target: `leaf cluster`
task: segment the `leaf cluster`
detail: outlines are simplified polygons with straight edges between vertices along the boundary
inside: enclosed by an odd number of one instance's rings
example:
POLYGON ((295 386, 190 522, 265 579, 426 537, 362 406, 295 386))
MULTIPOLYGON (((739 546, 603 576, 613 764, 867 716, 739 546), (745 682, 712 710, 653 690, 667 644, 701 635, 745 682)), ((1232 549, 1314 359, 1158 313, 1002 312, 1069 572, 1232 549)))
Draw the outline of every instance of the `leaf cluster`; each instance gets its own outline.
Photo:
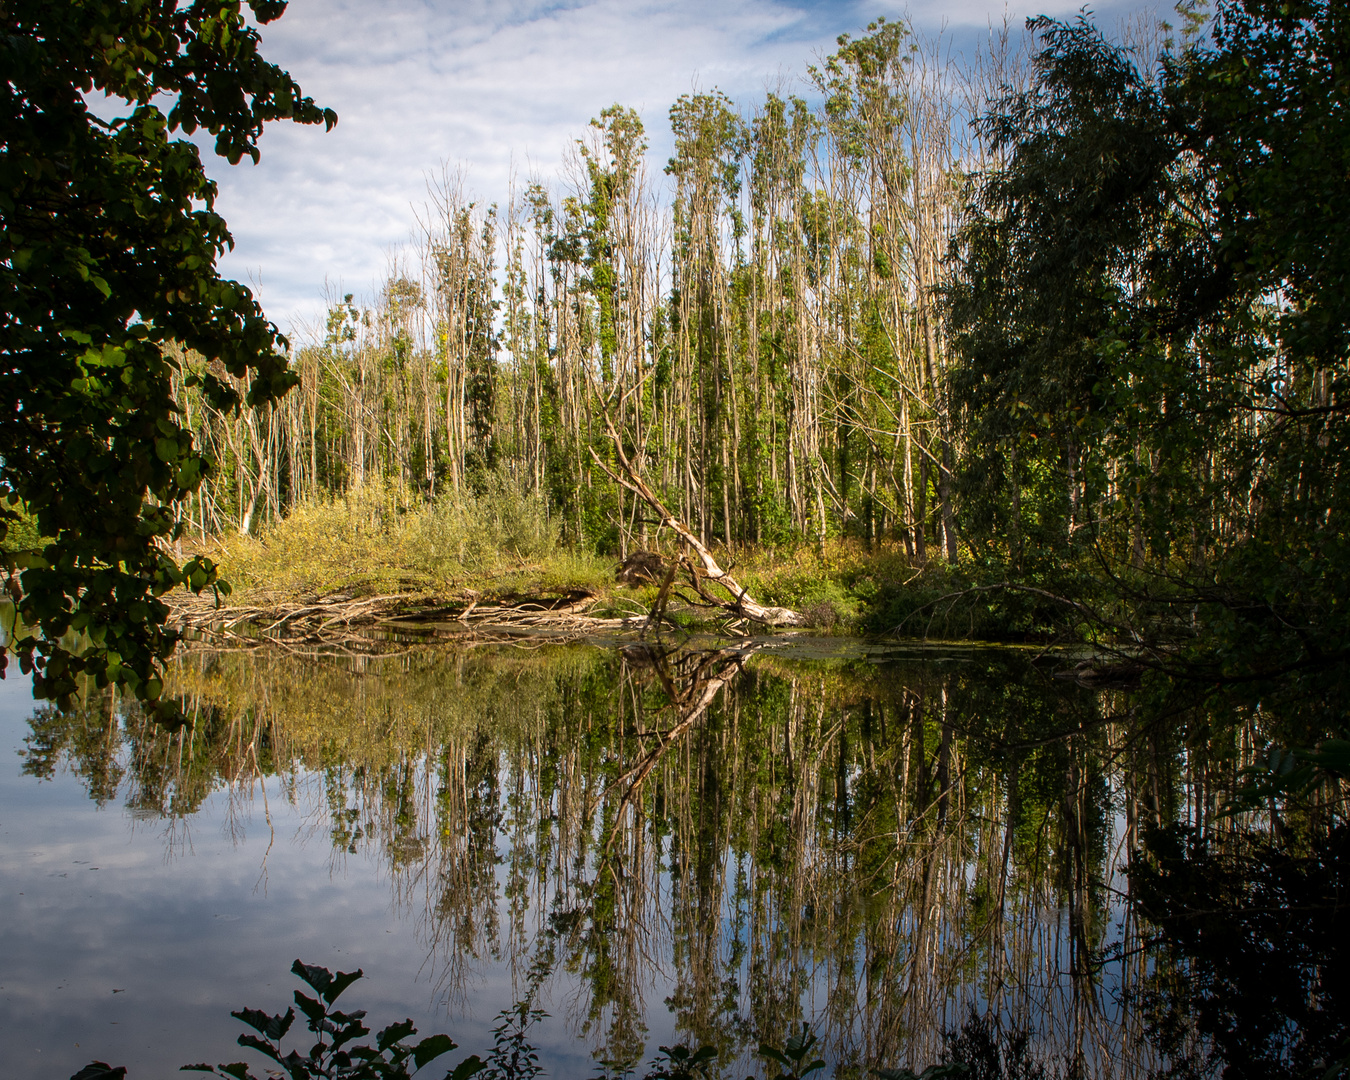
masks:
MULTIPOLYGON (((411 1020, 391 1024, 378 1032, 373 1045, 354 1041, 371 1033, 364 1023, 365 1009, 346 1013, 333 1007, 339 996, 363 975, 361 971, 335 974, 322 967, 304 964, 298 958, 290 969, 314 991, 315 997, 295 990, 295 1002, 317 1040, 305 1055, 294 1049, 282 1054, 282 1043, 296 1019, 295 1007, 282 1014, 271 1015, 261 1010, 245 1008, 230 1014, 258 1032, 239 1035, 239 1044, 260 1052, 281 1068, 291 1080, 387 1080, 411 1077, 431 1062, 457 1048, 455 1043, 443 1032, 410 1044, 408 1040, 417 1032, 411 1020)), ((238 1080, 257 1080, 245 1062, 214 1066, 204 1063, 183 1066, 183 1071, 201 1071, 238 1080)), ((484 1064, 475 1054, 444 1074, 447 1080, 467 1080, 485 1068, 484 1064)))
MULTIPOLYGON (((239 0, 188 3, 15 0, 0 14, 0 271, 0 412, 0 535, 22 506, 48 543, 4 557, 15 581, 22 628, 11 642, 40 697, 67 698, 81 673, 126 685, 146 700, 158 697, 160 664, 175 644, 160 596, 181 584, 197 591, 218 585, 216 566, 201 556, 181 566, 166 548, 182 528, 177 508, 214 468, 178 406, 183 387, 198 386, 215 409, 265 405, 295 385, 281 338, 246 287, 219 277, 214 262, 233 243, 194 143, 172 135, 205 130, 225 160, 258 159, 257 140, 265 122, 283 118, 333 127, 337 115, 316 105, 284 71, 264 61, 239 0), (101 94, 119 114, 105 120, 90 105, 101 94), (181 360, 184 345, 203 360, 191 370, 181 360), (243 399, 224 376, 248 382, 243 399)), ((248 6, 259 23, 278 18, 286 4, 256 0, 248 6)))

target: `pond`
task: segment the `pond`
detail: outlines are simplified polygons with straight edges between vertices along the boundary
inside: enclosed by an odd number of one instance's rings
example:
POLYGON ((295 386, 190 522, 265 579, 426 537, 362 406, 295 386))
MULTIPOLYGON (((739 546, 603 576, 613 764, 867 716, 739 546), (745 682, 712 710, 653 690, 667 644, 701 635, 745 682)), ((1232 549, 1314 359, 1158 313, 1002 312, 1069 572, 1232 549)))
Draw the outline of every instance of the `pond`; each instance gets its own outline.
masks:
POLYGON ((13 751, 0 774, 0 852, 7 917, 0 925, 0 1027, 8 1032, 7 1075, 66 1077, 94 1058, 128 1066, 131 1079, 167 1074, 186 1062, 241 1060, 232 1008, 285 1009, 295 988, 292 960, 366 973, 343 1001, 369 1010, 372 1026, 411 1016, 422 1033, 447 1031, 462 1047, 448 1061, 490 1047, 498 1013, 525 999, 548 1014, 528 1031, 550 1076, 594 1075, 598 1062, 647 1062, 661 1044, 711 1044, 739 1076, 762 1068, 753 1051, 808 1020, 837 1075, 933 1064, 972 1014, 1030 1036, 1028 1054, 1097 1077, 1143 1076, 1158 1063, 1135 1001, 1153 976, 1122 868, 1147 822, 1203 822, 1215 812, 1213 787, 1174 731, 1131 731, 1123 692, 1092 691, 1053 674, 1067 663, 1025 651, 785 638, 677 648, 505 645, 471 648, 422 644, 344 656, 194 649, 175 662, 169 686, 196 722, 171 734, 113 695, 92 694, 66 714, 32 702, 22 679, 0 684, 0 740, 13 751))

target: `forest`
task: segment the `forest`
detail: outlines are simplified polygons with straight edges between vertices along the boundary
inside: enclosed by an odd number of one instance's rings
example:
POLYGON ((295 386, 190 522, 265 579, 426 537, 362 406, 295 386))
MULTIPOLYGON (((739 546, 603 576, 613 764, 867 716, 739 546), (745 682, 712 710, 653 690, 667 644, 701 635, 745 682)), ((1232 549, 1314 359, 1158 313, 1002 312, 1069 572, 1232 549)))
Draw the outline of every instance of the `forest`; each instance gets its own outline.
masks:
POLYGON ((959 60, 899 22, 879 21, 808 71, 807 92, 740 105, 716 91, 683 96, 669 111, 675 154, 655 176, 641 119, 622 104, 602 110, 552 182, 536 178, 490 203, 469 194, 462 172, 446 168, 420 221, 421 241, 402 253, 370 305, 334 296, 325 325, 292 347, 295 390, 256 410, 213 409, 191 352, 176 375, 184 425, 216 467, 175 511, 189 536, 262 533, 297 510, 377 490, 394 515, 499 494, 531 505, 563 547, 617 556, 658 543, 650 511, 613 479, 616 445, 703 542, 732 552, 851 541, 916 566, 961 569, 963 585, 1044 586, 1064 615, 1103 636, 1182 635, 1234 619, 1306 640, 1336 622, 1344 338, 1339 211, 1339 24, 1328 5, 1224 4, 1215 15, 1183 4, 1176 29, 1139 22, 1111 40, 1086 17, 991 34, 978 58, 959 60))
POLYGON ((496 484, 546 501, 562 542, 610 555, 650 542, 641 509, 595 464, 591 451, 614 460, 604 421, 612 422, 671 506, 708 543, 785 545, 842 536, 901 544, 911 557, 958 559, 954 474, 962 454, 946 380, 953 359, 940 292, 952 279, 947 256, 974 178, 1003 151, 968 124, 1005 78, 1028 81, 1032 68, 1015 35, 1004 34, 969 71, 945 60, 938 42, 919 44, 901 23, 880 21, 809 72, 809 97, 772 95, 746 108, 715 91, 683 96, 669 111, 675 154, 654 177, 643 122, 620 103, 603 110, 573 147, 563 176, 533 180, 489 203, 468 194, 462 173, 447 168, 421 221, 422 241, 405 252, 369 308, 334 296, 325 325, 293 350, 300 388, 263 413, 228 418, 183 395, 196 432, 221 466, 185 512, 196 532, 252 531, 297 505, 379 480, 414 499, 452 498, 496 484))
MULTIPOLYGON (((323 324, 285 341, 248 290, 214 272, 230 238, 195 145, 167 134, 205 129, 226 161, 256 158, 264 122, 337 123, 261 57, 239 3, 65 7, 24 1, 0 11, 10 77, 0 87, 0 357, 0 537, 13 607, 4 643, 46 699, 24 740, 26 775, 46 780, 70 768, 100 805, 131 785, 129 809, 172 820, 268 778, 310 778, 337 852, 373 851, 437 884, 413 905, 445 916, 431 941, 453 958, 491 949, 464 929, 496 903, 493 814, 514 798, 523 853, 562 842, 554 880, 626 856, 631 876, 577 878, 538 937, 594 977, 591 1022, 633 1062, 642 1049, 626 957, 667 879, 679 955, 713 958, 717 912, 734 911, 771 945, 790 937, 843 973, 829 1004, 881 1049, 939 1058, 961 1017, 919 1006, 992 1003, 1005 955, 1074 966, 1073 1035, 1054 1051, 1068 1076, 1126 1061, 1128 1075, 1333 1077, 1350 1071, 1350 965, 1344 955, 1349 684, 1350 342, 1350 14, 1330 0, 1186 0, 1170 18, 1104 29, 1088 14, 990 31, 976 55, 881 18, 760 101, 691 91, 669 109, 670 160, 654 163, 644 119, 620 102, 590 120, 559 173, 483 197, 449 164, 376 296, 333 295, 323 324), (818 637, 750 634, 742 621, 659 621, 675 572, 624 595, 642 634, 517 666, 515 636, 479 670, 470 613, 503 619, 517 587, 592 599, 628 555, 684 546, 693 597, 722 562, 794 625, 872 634, 795 664, 773 649, 825 649, 818 637), (427 623, 332 639, 282 640, 306 616, 332 626, 326 602, 370 604, 411 593, 427 623), (184 604, 217 621, 229 579, 252 596, 211 649, 182 645, 184 604), (1097 1024, 1110 950, 1132 983, 1121 988, 1122 1025, 1097 1024), (88 85, 133 106, 126 119, 89 120, 88 85), (985 969, 925 970, 959 936, 985 969), (755 854, 758 893, 720 878, 755 854), (302 603, 273 618, 262 597, 288 590, 302 603), (1025 654, 955 645, 952 638, 1028 646, 1025 654), (843 868, 858 878, 857 898, 830 893, 843 868), (1149 1049, 1127 1061, 1107 1036, 1149 1049), (1115 940, 1113 904, 1135 921, 1115 940), (938 895, 949 928, 925 921, 938 895), (940 655, 909 639, 945 638, 940 655)), ((740 952, 679 988, 694 1034, 729 1067, 801 1004, 795 958, 776 982, 740 952), (756 1025, 713 1005, 743 963, 756 1025)), ((841 1024, 836 1063, 875 1069, 841 1024)), ((545 886, 521 878, 508 887, 515 912, 545 886)), ((286 4, 255 0, 258 24, 281 17, 286 4)))
POLYGON ((334 297, 324 326, 290 346, 289 391, 240 410, 252 376, 180 348, 170 368, 181 436, 203 459, 171 509, 181 541, 262 536, 262 584, 325 547, 356 563, 395 556, 410 566, 440 544, 442 580, 471 580, 475 545, 521 567, 553 549, 613 558, 674 542, 616 469, 628 466, 704 546, 753 566, 814 549, 807 573, 827 574, 826 545, 873 564, 847 582, 856 626, 873 631, 1089 643, 1157 674, 1161 695, 1218 696, 1241 710, 1289 702, 1292 727, 1275 744, 1344 769, 1346 621, 1346 251, 1345 22, 1332 4, 1225 0, 1214 10, 1183 2, 1175 25, 1138 20, 1109 37, 1088 15, 990 32, 979 55, 962 59, 900 22, 879 20, 807 70, 805 96, 773 94, 744 106, 716 91, 684 95, 669 110, 674 155, 654 176, 642 119, 623 104, 601 110, 552 183, 537 178, 489 203, 470 196, 462 173, 446 167, 420 220, 421 241, 401 254, 372 304, 334 297))
MULTIPOLYGON (((1342 23, 1334 4, 1224 0, 1216 10, 1185 0, 1171 25, 1142 18, 1108 35, 1088 15, 993 31, 972 56, 882 19, 807 69, 800 91, 738 104, 716 90, 682 96, 668 112, 674 154, 657 172, 639 114, 619 103, 593 118, 558 178, 535 178, 486 202, 446 165, 409 247, 369 303, 333 296, 324 325, 287 343, 238 283, 148 278, 139 251, 203 250, 162 272, 184 274, 229 241, 219 217, 184 217, 203 237, 107 236, 102 256, 78 246, 98 231, 79 215, 116 194, 129 221, 156 228, 132 188, 101 190, 108 170, 84 163, 95 190, 71 203, 65 234, 46 247, 17 247, 58 220, 23 216, 46 197, 42 149, 11 193, 5 277, 31 302, 11 328, 19 423, 5 428, 6 545, 37 665, 67 629, 117 628, 89 657, 61 659, 44 694, 70 693, 75 670, 147 683, 172 646, 161 596, 177 583, 208 589, 223 542, 254 535, 272 547, 271 574, 340 534, 365 534, 361 559, 404 547, 462 587, 474 544, 523 565, 550 548, 607 558, 672 544, 632 477, 729 565, 833 549, 874 560, 839 611, 864 629, 1141 645, 1163 671, 1193 649, 1207 679, 1320 678, 1344 657, 1343 495, 1345 338, 1342 23), (38 266, 67 250, 90 255, 65 275, 57 306, 38 266), (321 525, 287 547, 286 526, 321 525), (99 345, 104 313, 121 328, 99 345), (489 517, 501 527, 465 541, 489 517)), ((252 154, 264 119, 337 122, 292 85, 281 97, 264 79, 238 119, 213 98, 183 97, 167 125, 209 124, 229 160, 252 154)), ((209 204, 215 190, 196 162, 195 195, 209 204)), ((256 58, 256 32, 229 45, 256 58)), ((91 155, 115 147, 87 131, 91 155)), ((346 587, 317 575, 311 591, 346 587)))

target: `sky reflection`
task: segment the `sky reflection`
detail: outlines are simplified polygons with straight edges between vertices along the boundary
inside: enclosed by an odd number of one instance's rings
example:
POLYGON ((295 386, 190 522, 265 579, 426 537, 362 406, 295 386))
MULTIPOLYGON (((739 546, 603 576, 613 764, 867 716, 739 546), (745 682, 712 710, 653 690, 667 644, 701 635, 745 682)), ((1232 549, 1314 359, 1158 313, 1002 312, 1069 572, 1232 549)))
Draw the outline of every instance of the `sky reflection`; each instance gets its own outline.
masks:
POLYGON ((794 638, 790 647, 448 650, 424 645, 346 663, 273 653, 192 651, 175 664, 167 684, 197 720, 192 731, 172 735, 99 697, 64 715, 35 711, 23 683, 0 684, 0 741, 17 755, 0 772, 0 866, 12 916, 0 929, 0 1024, 23 1035, 9 1056, 18 1075, 68 1076, 92 1059, 127 1065, 134 1080, 196 1061, 239 1061, 233 1008, 284 1009, 292 997, 292 960, 367 973, 342 1006, 369 1009, 372 1029, 409 1016, 424 1034, 444 1029, 469 1054, 487 1051, 496 1014, 525 996, 534 970, 543 983, 535 1004, 553 1016, 530 1034, 550 1075, 591 1075, 597 1057, 648 1062, 660 1045, 712 1043, 735 1076, 758 1070, 753 1051, 805 1017, 817 1028, 825 1060, 848 1070, 933 1064, 972 1008, 1036 1033, 1038 1056, 1104 1077, 1146 1076, 1151 1060, 1119 1049, 1137 1044, 1140 1024, 1118 995, 1145 975, 1138 962, 1098 969, 1102 948, 1133 940, 1111 881, 1152 794, 1172 787, 1171 744, 1138 748, 1101 697, 1052 678, 1016 651, 967 649, 869 651, 794 638))
MULTIPOLYGON (((266 808, 257 789, 241 820, 226 791, 216 791, 186 823, 135 819, 119 801, 97 808, 78 779, 63 768, 49 782, 22 775, 20 761, 33 707, 26 679, 0 682, 0 747, 7 749, 0 767, 0 892, 7 915, 0 923, 0 1029, 8 1033, 3 1076, 67 1077, 93 1059, 128 1066, 131 1079, 172 1074, 185 1062, 230 1062, 248 1056, 234 1043, 242 1026, 228 1014, 244 1005, 280 1011, 299 984, 288 972, 294 958, 344 971, 361 966, 367 975, 346 997, 380 1024, 409 1016, 423 1033, 446 1031, 469 1053, 489 1046, 492 1017, 513 1001, 508 975, 491 964, 482 965, 467 997, 468 1011, 450 1014, 413 923, 395 911, 386 874, 373 854, 344 855, 336 862, 325 829, 314 829, 313 809, 288 800, 277 777, 267 779, 266 808)), ((559 1066, 572 1059, 581 1073, 592 1070, 588 1054, 556 1025, 546 1025, 537 1042, 559 1066)))

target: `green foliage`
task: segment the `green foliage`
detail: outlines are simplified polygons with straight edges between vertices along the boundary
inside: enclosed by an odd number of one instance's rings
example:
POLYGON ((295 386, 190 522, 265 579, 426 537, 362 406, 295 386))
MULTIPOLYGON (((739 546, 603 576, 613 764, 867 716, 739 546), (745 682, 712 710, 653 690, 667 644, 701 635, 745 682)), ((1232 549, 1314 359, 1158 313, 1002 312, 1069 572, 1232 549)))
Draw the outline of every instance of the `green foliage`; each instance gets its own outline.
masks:
MULTIPOLYGON (((711 200, 711 206, 690 206, 686 208, 691 224, 693 218, 709 213, 722 200, 734 201, 740 190, 739 158, 748 150, 746 128, 734 108, 731 99, 715 89, 711 94, 683 94, 671 108, 670 117, 676 152, 666 165, 666 172, 684 182, 690 199, 711 200)), ((686 241, 695 241, 695 237, 686 237, 686 241)))
POLYGON ((670 226, 646 174, 647 134, 635 110, 616 103, 598 113, 557 198, 539 182, 501 211, 466 200, 459 178, 448 176, 434 197, 418 281, 396 268, 369 309, 347 296, 332 304, 325 328, 293 357, 306 392, 285 398, 261 425, 218 413, 195 386, 182 395, 202 452, 221 466, 198 487, 185 515, 203 536, 277 520, 297 505, 379 479, 432 498, 449 492, 482 494, 499 465, 547 495, 563 544, 614 555, 648 542, 651 522, 590 458, 612 454, 602 421, 612 419, 662 498, 709 543, 782 545, 837 536, 906 540, 916 561, 926 561, 928 537, 943 537, 948 558, 957 559, 947 469, 946 407, 932 376, 944 360, 919 344, 940 233, 916 222, 930 211, 945 223, 953 184, 915 164, 926 140, 950 136, 914 127, 915 49, 905 24, 880 20, 856 40, 845 36, 819 76, 824 105, 769 94, 752 113, 720 92, 686 94, 671 108, 670 226), (941 190, 918 192, 919 175, 939 177, 941 190))
MULTIPOLYGON (((179 533, 175 507, 193 493, 212 467, 179 412, 172 386, 184 374, 216 408, 238 408, 241 398, 223 376, 248 381, 244 402, 250 407, 275 400, 294 384, 279 337, 247 289, 216 274, 215 259, 232 243, 194 144, 171 133, 204 130, 215 137, 215 152, 232 163, 258 157, 257 138, 270 119, 334 125, 337 115, 314 104, 285 72, 264 61, 239 1, 99 4, 19 0, 3 7, 0 55, 6 75, 0 90, 0 197, 0 351, 6 366, 0 430, 0 532, 25 508, 49 544, 5 558, 21 575, 20 614, 31 630, 11 643, 40 697, 66 699, 81 673, 127 686, 152 701, 163 687, 158 667, 174 645, 161 595, 180 584, 197 591, 217 585, 216 565, 200 555, 179 566, 163 545, 179 533), (85 98, 100 92, 126 110, 108 122, 92 114, 85 98), (206 360, 199 370, 183 372, 172 347, 181 342, 206 360), (62 639, 69 630, 82 634, 79 648, 62 639)), ((258 23, 270 22, 285 10, 276 0, 253 0, 249 6, 258 23)))
POLYGON ((543 498, 523 492, 500 474, 488 478, 480 495, 444 496, 426 512, 418 516, 413 538, 418 550, 416 561, 434 572, 441 568, 480 573, 497 569, 504 564, 523 564, 545 559, 555 551, 556 527, 551 520, 548 505, 543 498))
POLYGON ((1114 412, 1132 408, 1111 396, 1119 385, 1097 343, 1112 324, 1113 313, 1131 304, 1133 282, 1149 273, 1170 209, 1181 195, 1172 169, 1180 150, 1158 92, 1127 55, 1082 18, 1070 25, 1043 19, 1033 23, 1040 36, 1035 86, 1004 98, 976 127, 1007 163, 983 177, 969 223, 953 245, 960 270, 947 303, 959 356, 950 384, 970 443, 962 471, 962 514, 967 540, 978 546, 995 537, 1017 563, 1061 562, 1094 538, 1083 517, 1105 496, 1104 454, 1120 452, 1101 442, 1102 428, 1114 412))
POLYGON ((479 583, 505 574, 544 575, 564 585, 579 577, 592 584, 598 573, 591 560, 556 552, 556 528, 544 499, 524 492, 498 473, 485 476, 482 493, 448 494, 429 504, 418 494, 381 481, 349 488, 341 497, 305 500, 255 538, 237 535, 222 539, 221 564, 238 585, 301 594, 356 588, 365 591, 435 589, 470 578, 479 583))
MULTIPOLYGON (((945 1033, 947 1063, 927 1068, 916 1077, 912 1072, 898 1074, 893 1080, 953 1080, 961 1076, 967 1080, 1048 1080, 1055 1075, 1033 1056, 1030 1047, 1031 1039, 1028 1031, 1003 1026, 998 1017, 981 1016, 972 1009, 960 1029, 945 1033)), ((1077 1075, 1080 1070, 1069 1068, 1068 1076, 1077 1075)), ((883 1080, 893 1079, 883 1074, 883 1080)))
MULTIPOLYGON (((363 975, 361 971, 334 974, 323 967, 303 964, 298 958, 290 969, 315 992, 314 998, 296 990, 294 1000, 317 1039, 306 1056, 293 1049, 283 1056, 282 1042, 295 1021, 295 1007, 275 1016, 249 1007, 230 1014, 258 1032, 239 1035, 239 1044, 262 1053, 295 1080, 389 1080, 412 1077, 431 1062, 457 1048, 446 1034, 432 1035, 412 1044, 407 1041, 417 1031, 410 1020, 388 1025, 377 1034, 373 1045, 354 1042, 371 1032, 364 1024, 365 1010, 343 1012, 333 1008, 338 997, 363 975)), ((182 1066, 182 1071, 200 1071, 237 1080, 257 1080, 245 1062, 213 1066, 206 1063, 182 1066)), ((484 1063, 472 1055, 445 1074, 446 1080, 467 1080, 484 1069, 484 1063)))
POLYGON ((547 1013, 532 1006, 528 1000, 523 1000, 498 1014, 498 1024, 491 1029, 495 1043, 488 1055, 484 1073, 485 1080, 531 1080, 545 1071, 539 1063, 537 1050, 530 1041, 527 1033, 531 1027, 547 1017, 547 1013))
POLYGON ((41 534, 35 516, 28 512, 26 507, 20 504, 11 508, 13 516, 6 521, 3 539, 0 539, 0 551, 11 554, 41 551, 51 539, 41 534))
MULTIPOLYGON (((827 58, 822 68, 810 70, 816 87, 826 95, 825 108, 826 122, 835 130, 842 153, 856 163, 869 161, 869 152, 896 137, 910 104, 897 89, 904 84, 904 67, 912 60, 906 45, 910 32, 905 22, 887 21, 884 17, 870 24, 865 35, 856 39, 846 33, 838 38, 839 51, 827 58)), ((892 173, 885 181, 897 185, 903 184, 905 176, 892 173)), ((906 169, 908 163, 901 157, 891 161, 892 168, 906 169)))
POLYGON ((851 625, 857 614, 857 601, 842 581, 833 576, 802 567, 802 558, 773 572, 756 575, 755 592, 764 602, 793 608, 802 611, 811 621, 811 625, 824 629, 831 629, 851 625))
POLYGON ((1032 87, 1006 96, 979 126, 1002 163, 977 185, 967 224, 954 250, 961 272, 947 299, 958 357, 950 383, 969 445, 961 475, 963 534, 982 565, 1005 567, 1010 582, 1060 596, 1073 623, 1088 609, 1097 634, 1146 650, 1159 670, 1178 676, 1177 693, 1204 685, 1221 690, 1231 724, 1256 707, 1281 720, 1266 730, 1278 747, 1301 749, 1346 736, 1349 554, 1343 539, 1349 506, 1350 427, 1341 401, 1350 387, 1350 326, 1343 203, 1350 195, 1350 124, 1344 115, 1345 75, 1328 59, 1345 51, 1347 28, 1329 4, 1226 0, 1216 10, 1212 45, 1193 39, 1150 72, 1088 22, 1034 21, 1040 44, 1032 87))
POLYGON ((674 1047, 660 1046, 658 1055, 650 1064, 645 1080, 698 1080, 716 1075, 717 1052, 715 1047, 705 1045, 695 1049, 680 1045, 674 1047))

